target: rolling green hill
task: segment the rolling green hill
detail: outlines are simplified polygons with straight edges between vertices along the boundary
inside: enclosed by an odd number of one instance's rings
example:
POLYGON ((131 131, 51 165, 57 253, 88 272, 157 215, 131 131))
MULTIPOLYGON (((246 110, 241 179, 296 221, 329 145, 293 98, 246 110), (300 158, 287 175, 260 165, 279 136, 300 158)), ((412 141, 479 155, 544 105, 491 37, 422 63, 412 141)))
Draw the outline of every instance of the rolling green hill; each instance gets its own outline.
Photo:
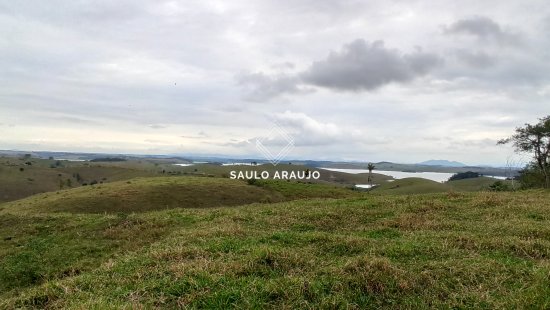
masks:
MULTIPOLYGON (((359 174, 355 175, 346 173, 326 171, 300 165, 281 164, 276 167, 272 165, 246 166, 224 166, 216 164, 198 164, 190 166, 176 166, 173 161, 166 159, 130 159, 118 162, 76 162, 61 160, 15 157, 0 157, 0 202, 12 201, 40 193, 49 192, 78 187, 94 183, 106 183, 127 180, 138 177, 161 177, 170 175, 185 176, 205 176, 223 178, 229 178, 230 171, 263 170, 269 171, 273 175, 275 171, 319 171, 321 176, 319 180, 312 180, 312 182, 347 187, 357 184, 367 184, 368 174, 359 174)), ((373 174, 373 183, 383 182, 392 178, 379 174, 373 174)))
POLYGON ((84 183, 88 184, 92 182, 102 183, 123 180, 143 176, 151 176, 158 175, 158 173, 143 166, 141 170, 128 167, 111 165, 92 164, 80 162, 74 162, 29 158, 29 159, 5 157, 0 157, 0 202, 11 201, 19 199, 39 193, 48 192, 64 189, 79 187, 84 183))
POLYGON ((402 178, 404 179, 399 179, 392 182, 388 182, 384 183, 377 187, 372 190, 373 193, 400 194, 414 194, 429 193, 446 192, 452 189, 447 184, 429 180, 422 178, 402 178))
MULTIPOLYGON (((472 178, 452 181, 446 182, 446 184, 450 185, 453 189, 463 191, 474 191, 489 190, 489 187, 497 181, 499 180, 494 178, 488 177, 480 177, 476 178, 472 178)), ((512 187, 511 181, 503 181, 511 187, 512 187)), ((516 188, 518 185, 516 181, 516 188)))
POLYGON ((302 184, 297 186, 295 182, 277 181, 261 181, 256 186, 248 185, 245 181, 222 178, 195 177, 187 176, 173 176, 169 177, 138 178, 127 181, 121 181, 40 194, 20 200, 1 205, 0 212, 15 210, 19 212, 36 213, 61 212, 84 213, 99 213, 140 212, 163 209, 180 208, 198 208, 242 205, 257 202, 277 202, 294 199, 318 197, 336 198, 347 197, 358 194, 346 188, 320 184, 302 184))
MULTIPOLYGON (((385 182, 372 190, 373 193, 388 194, 412 194, 433 193, 453 191, 465 192, 480 191, 486 191, 490 190, 490 186, 495 183, 498 179, 487 177, 478 177, 441 183, 421 178, 405 178, 396 180, 392 182, 385 182)), ((503 181, 511 188, 513 187, 511 181, 503 181)), ((516 190, 520 184, 515 183, 516 190)))
MULTIPOLYGON (((352 174, 341 172, 329 171, 327 170, 314 168, 302 165, 290 164, 279 164, 275 166, 268 164, 253 166, 224 166, 213 164, 197 164, 192 166, 171 168, 189 174, 212 175, 218 177, 227 177, 230 175, 230 171, 269 171, 271 176, 276 171, 303 171, 307 170, 314 171, 319 171, 320 175, 319 183, 329 183, 345 185, 362 184, 367 184, 368 180, 368 173, 352 174)), ((372 175, 372 183, 378 183, 392 179, 390 176, 374 173, 372 175)))
MULTIPOLYGON (((271 204, 258 204, 229 208, 205 208, 175 209, 138 213, 101 214, 44 212, 50 205, 50 198, 37 196, 32 209, 37 212, 22 211, 10 203, 0 205, 0 279, 0 308, 74 309, 135 308, 418 308, 529 308, 544 309, 550 307, 550 192, 532 191, 509 193, 449 193, 402 196, 364 194, 358 197, 341 199, 311 199, 271 204)), ((67 191, 65 210, 70 210, 73 202, 68 194, 79 196, 85 192, 67 191)), ((130 184, 143 190, 148 179, 130 184)), ((294 182, 295 187, 308 186, 294 182)))

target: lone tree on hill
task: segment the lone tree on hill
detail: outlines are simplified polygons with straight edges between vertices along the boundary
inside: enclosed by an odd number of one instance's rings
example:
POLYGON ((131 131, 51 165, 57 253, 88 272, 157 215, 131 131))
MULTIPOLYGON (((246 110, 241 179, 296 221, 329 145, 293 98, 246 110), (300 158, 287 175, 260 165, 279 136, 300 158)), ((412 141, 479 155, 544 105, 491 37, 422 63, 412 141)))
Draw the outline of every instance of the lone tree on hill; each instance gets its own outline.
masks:
POLYGON ((372 182, 372 171, 375 169, 375 165, 371 163, 370 162, 367 166, 367 168, 369 171, 368 181, 369 185, 373 185, 371 184, 372 182))
POLYGON ((538 124, 527 124, 523 127, 517 127, 515 130, 515 134, 508 138, 500 140, 497 144, 506 144, 511 143, 515 148, 516 152, 531 153, 533 156, 535 165, 540 171, 544 178, 544 188, 550 188, 550 165, 549 161, 550 153, 550 115, 539 119, 538 124))

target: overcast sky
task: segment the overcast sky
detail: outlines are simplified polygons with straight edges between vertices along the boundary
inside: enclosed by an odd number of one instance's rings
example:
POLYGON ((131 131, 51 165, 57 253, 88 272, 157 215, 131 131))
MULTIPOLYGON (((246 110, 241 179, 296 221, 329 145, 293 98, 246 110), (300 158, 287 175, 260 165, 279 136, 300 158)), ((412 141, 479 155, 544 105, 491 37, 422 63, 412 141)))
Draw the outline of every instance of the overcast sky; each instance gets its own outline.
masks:
POLYGON ((510 148, 495 145, 496 141, 511 134, 515 127, 550 114, 550 4, 547 0, 489 1, 413 1, 409 0, 361 1, 298 0, 290 1, 143 1, 139 0, 63 1, 0 0, 0 149, 138 153, 153 154, 216 154, 260 156, 254 145, 255 138, 267 135, 275 122, 293 137, 296 146, 288 157, 317 159, 412 162, 434 159, 456 160, 471 164, 503 164, 513 152, 510 148))

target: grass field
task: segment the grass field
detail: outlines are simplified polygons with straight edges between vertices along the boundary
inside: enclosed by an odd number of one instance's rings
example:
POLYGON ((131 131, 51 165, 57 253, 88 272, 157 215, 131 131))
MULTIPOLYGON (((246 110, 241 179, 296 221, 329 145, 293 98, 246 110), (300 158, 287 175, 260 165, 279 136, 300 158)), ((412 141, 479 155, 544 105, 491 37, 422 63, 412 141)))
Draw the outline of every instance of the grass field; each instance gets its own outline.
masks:
MULTIPOLYGON (((502 193, 481 192, 471 193, 450 192, 419 195, 379 195, 371 193, 355 193, 349 198, 311 198, 321 193, 336 197, 338 193, 326 194, 319 185, 294 183, 270 183, 251 185, 236 181, 198 178, 197 182, 211 182, 229 191, 238 191, 242 185, 253 194, 266 192, 277 193, 286 199, 301 198, 296 193, 309 192, 309 199, 232 207, 202 208, 180 208, 137 213, 123 204, 118 211, 100 214, 84 212, 78 206, 94 196, 99 200, 110 195, 106 185, 75 189, 57 194, 43 194, 0 206, 0 308, 102 309, 107 308, 358 308, 533 308, 542 309, 550 307, 550 193, 541 191, 502 193), (57 195, 65 195, 66 208, 54 208, 57 195)), ((191 184, 170 185, 176 178, 144 179, 107 184, 118 191, 141 187, 132 205, 139 208, 140 201, 147 201, 147 187, 165 187, 171 194, 191 184)), ((196 188, 186 195, 205 195, 196 188)))
MULTIPOLYGON (((118 162, 75 162, 62 160, 16 157, 5 157, 0 157, 0 203, 20 199, 36 194, 74 188, 96 183, 100 184, 127 180, 138 177, 193 176, 228 178, 231 171, 262 170, 268 171, 273 175, 275 171, 303 171, 307 169, 313 171, 318 169, 301 165, 280 164, 276 167, 270 164, 255 166, 224 166, 217 164, 198 164, 190 166, 176 166, 174 161, 163 159, 135 159, 118 162)), ((312 181, 316 183, 337 185, 344 187, 351 187, 355 184, 367 184, 368 174, 360 174, 356 175, 344 173, 321 170, 321 179, 312 181)), ((373 183, 380 183, 392 178, 384 175, 373 174, 373 183)))
POLYGON ((173 177, 164 177, 138 178, 125 181, 121 181, 40 194, 16 201, 0 205, 0 214, 17 210, 17 213, 42 213, 59 212, 82 213, 117 213, 124 212, 128 213, 177 208, 199 208, 243 205, 258 202, 262 203, 277 202, 302 198, 314 198, 318 197, 335 198, 350 197, 359 193, 344 188, 321 184, 298 184, 294 182, 280 181, 258 181, 256 185, 248 185, 246 181, 221 178, 195 177, 173 177))
POLYGON ((422 178, 402 178, 404 179, 399 179, 392 182, 383 183, 379 186, 373 189, 373 192, 377 193, 396 194, 409 194, 432 193, 451 191, 451 187, 447 184, 434 181, 422 178))
POLYGON ((54 191, 62 189, 80 187, 83 183, 88 184, 94 181, 103 183, 115 181, 124 180, 141 176, 154 176, 158 174, 153 165, 141 164, 138 169, 125 163, 118 163, 119 166, 94 163, 73 162, 31 158, 27 159, 10 157, 0 157, 0 202, 11 201, 39 193, 54 191))
MULTIPOLYGON (((372 190, 373 193, 388 194, 399 194, 403 195, 429 193, 436 193, 453 191, 464 192, 489 191, 491 185, 495 183, 498 179, 487 177, 479 177, 477 178, 473 178, 446 182, 442 183, 422 178, 405 178, 396 180, 392 182, 385 182, 372 190)), ((511 180, 502 181, 511 188, 513 188, 511 180)), ((516 188, 519 186, 516 183, 516 188)))
MULTIPOLYGON (((488 177, 480 177, 476 178, 466 179, 460 180, 450 181, 446 183, 456 190, 467 191, 474 191, 487 190, 498 180, 494 178, 488 177)), ((510 189, 515 189, 519 188, 519 181, 514 183, 510 180, 500 180, 508 185, 510 189)))

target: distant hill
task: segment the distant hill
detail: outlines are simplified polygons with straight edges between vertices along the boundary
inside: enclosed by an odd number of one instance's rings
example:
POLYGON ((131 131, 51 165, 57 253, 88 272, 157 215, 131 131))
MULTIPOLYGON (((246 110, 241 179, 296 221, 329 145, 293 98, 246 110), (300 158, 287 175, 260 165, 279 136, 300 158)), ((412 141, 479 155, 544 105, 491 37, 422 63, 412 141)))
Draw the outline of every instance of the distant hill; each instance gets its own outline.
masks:
POLYGON ((456 161, 440 160, 429 160, 417 164, 420 165, 433 166, 452 167, 463 167, 468 166, 464 164, 456 161))

